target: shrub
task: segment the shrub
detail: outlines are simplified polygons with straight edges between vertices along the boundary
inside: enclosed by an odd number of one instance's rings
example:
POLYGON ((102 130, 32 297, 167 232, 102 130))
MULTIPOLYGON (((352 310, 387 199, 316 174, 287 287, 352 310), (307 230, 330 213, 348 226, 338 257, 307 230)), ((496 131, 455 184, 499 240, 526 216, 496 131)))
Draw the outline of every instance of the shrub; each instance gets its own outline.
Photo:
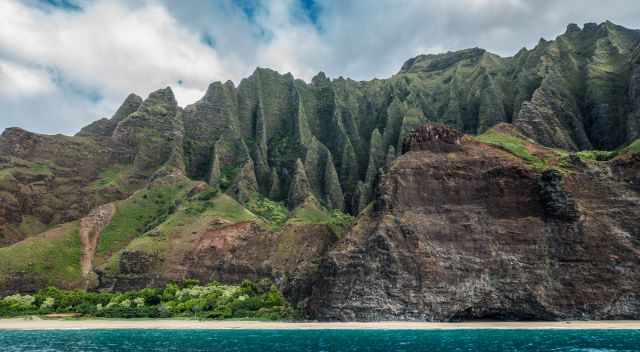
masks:
POLYGON ((41 290, 34 295, 12 295, 0 299, 0 316, 17 316, 35 314, 47 314, 53 312, 68 312, 79 313, 83 315, 110 318, 143 318, 190 317, 214 319, 240 318, 283 319, 295 317, 295 312, 275 285, 268 280, 262 280, 257 283, 245 281, 240 285, 225 285, 214 282, 203 286, 196 280, 188 280, 182 283, 169 283, 163 288, 150 288, 122 293, 73 291, 50 288, 41 290))
POLYGON ((593 150, 589 151, 581 151, 576 153, 579 158, 584 161, 607 161, 613 158, 618 155, 616 151, 604 151, 593 150))
POLYGON ((289 214, 287 207, 283 203, 274 201, 260 196, 257 196, 249 202, 248 201, 247 207, 251 212, 259 216, 272 225, 276 229, 282 226, 287 221, 289 214))
POLYGON ((24 295, 16 294, 3 298, 2 303, 11 309, 18 310, 28 310, 34 308, 34 304, 36 300, 34 296, 28 295, 24 295))
POLYGON ((197 195, 195 198, 197 200, 204 201, 208 201, 214 198, 218 194, 218 190, 213 188, 204 191, 198 194, 197 195))

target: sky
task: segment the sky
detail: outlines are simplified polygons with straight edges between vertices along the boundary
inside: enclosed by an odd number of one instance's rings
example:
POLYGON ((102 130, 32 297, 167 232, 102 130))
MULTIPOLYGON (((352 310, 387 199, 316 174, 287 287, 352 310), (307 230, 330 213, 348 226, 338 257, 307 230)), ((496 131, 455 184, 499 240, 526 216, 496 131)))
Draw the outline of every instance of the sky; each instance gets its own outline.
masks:
POLYGON ((503 56, 512 56, 522 47, 533 48, 540 38, 552 39, 564 31, 568 23, 602 22, 606 20, 631 28, 640 28, 640 2, 634 0, 279 0, 0 0, 0 128, 19 127, 35 132, 73 134, 92 121, 112 115, 127 95, 132 92, 144 97, 154 90, 171 86, 180 105, 185 106, 199 100, 210 82, 231 80, 237 84, 257 67, 268 67, 308 81, 320 70, 333 78, 342 76, 360 80, 389 77, 398 71, 404 61, 419 54, 435 53, 472 47, 481 47, 503 56))

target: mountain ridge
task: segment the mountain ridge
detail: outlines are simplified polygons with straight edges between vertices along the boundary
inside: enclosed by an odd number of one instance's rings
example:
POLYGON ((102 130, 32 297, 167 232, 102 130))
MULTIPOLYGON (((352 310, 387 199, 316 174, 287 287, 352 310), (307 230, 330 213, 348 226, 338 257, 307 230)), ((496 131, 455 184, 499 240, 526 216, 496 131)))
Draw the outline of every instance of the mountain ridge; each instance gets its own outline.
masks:
MULTIPOLYGON (((180 108, 170 87, 154 91, 145 99, 131 93, 110 119, 99 119, 72 136, 35 134, 18 128, 7 128, 0 137, 0 293, 29 292, 47 286, 123 291, 190 279, 236 283, 246 278, 274 280, 290 300, 311 317, 326 319, 394 319, 437 319, 502 317, 550 319, 585 316, 596 318, 638 316, 640 301, 633 293, 635 275, 609 275, 616 266, 631 271, 636 267, 637 211, 640 141, 640 32, 607 23, 568 27, 564 34, 505 59, 478 48, 412 58, 392 78, 360 81, 316 75, 309 83, 262 67, 240 82, 213 82, 198 102, 180 108), (624 288, 624 303, 606 302, 609 291, 601 289, 581 303, 553 287, 570 285, 566 276, 536 263, 530 253, 577 272, 606 240, 607 259, 593 260, 593 275, 624 288), (504 259, 517 258, 519 279, 544 269, 554 280, 535 283, 540 291, 525 291, 509 282, 509 266, 485 255, 498 248, 504 259), (498 286, 466 276, 464 281, 478 290, 472 301, 434 285, 438 280, 453 281, 467 271, 496 277, 498 286), (518 226, 527 227, 525 254, 518 252, 518 226), (610 310, 577 309, 572 304, 608 304, 610 310), (519 299, 514 306, 496 293, 501 287, 519 299), (451 251, 453 260, 438 256, 439 251, 451 251), (573 264, 571 250, 585 255, 573 264), (470 248, 462 234, 469 232, 474 242, 470 248), (352 292, 357 301, 350 303, 344 292, 352 292), (550 251, 540 251, 539 245, 551 246, 550 251)), ((580 276, 576 296, 589 291, 588 279, 580 276)))

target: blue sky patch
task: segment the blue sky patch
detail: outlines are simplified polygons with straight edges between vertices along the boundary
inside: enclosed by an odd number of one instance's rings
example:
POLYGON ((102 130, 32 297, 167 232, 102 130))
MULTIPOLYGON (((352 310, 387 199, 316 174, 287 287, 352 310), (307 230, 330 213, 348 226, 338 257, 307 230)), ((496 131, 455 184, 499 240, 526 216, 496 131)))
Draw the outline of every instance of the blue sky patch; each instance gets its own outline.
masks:
POLYGON ((255 19, 256 14, 259 9, 261 5, 259 0, 233 0, 233 2, 238 8, 242 10, 246 17, 251 20, 255 19))
POLYGON ((56 68, 50 68, 46 71, 48 71, 52 82, 62 90, 65 94, 69 94, 73 95, 80 96, 93 103, 99 103, 103 98, 102 94, 95 88, 85 87, 72 81, 68 80, 60 70, 56 68))
MULTIPOLYGON (((273 35, 256 23, 255 18, 264 7, 263 2, 265 0, 232 0, 232 3, 238 8, 239 8, 248 20, 257 27, 256 33, 266 42, 270 41, 273 35)), ((294 19, 303 22, 308 22, 312 24, 320 31, 322 30, 319 20, 321 9, 316 0, 296 0, 298 4, 296 10, 291 15, 294 19)))
POLYGON ((214 37, 209 33, 203 33, 200 39, 202 43, 212 48, 216 48, 216 42, 214 37))
POLYGON ((319 30, 320 28, 319 22, 320 8, 318 4, 315 0, 297 0, 299 1, 304 12, 308 18, 319 30))
POLYGON ((78 5, 75 1, 71 0, 35 0, 38 4, 50 7, 61 9, 68 11, 81 11, 82 7, 78 5))

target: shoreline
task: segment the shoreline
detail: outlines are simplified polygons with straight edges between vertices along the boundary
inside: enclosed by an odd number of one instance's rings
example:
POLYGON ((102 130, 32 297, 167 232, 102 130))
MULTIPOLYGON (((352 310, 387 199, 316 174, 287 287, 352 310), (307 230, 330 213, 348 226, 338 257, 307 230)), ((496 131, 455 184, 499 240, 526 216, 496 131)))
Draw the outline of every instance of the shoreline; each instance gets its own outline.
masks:
POLYGON ((459 330, 464 329, 471 330, 475 329, 530 330, 576 330, 619 329, 640 330, 640 321, 563 321, 541 322, 458 322, 454 323, 390 321, 378 322, 305 322, 251 321, 213 321, 179 320, 164 319, 146 320, 77 319, 72 320, 12 318, 10 319, 0 319, 0 331, 5 330, 101 330, 124 329, 175 330, 355 330, 459 330))

